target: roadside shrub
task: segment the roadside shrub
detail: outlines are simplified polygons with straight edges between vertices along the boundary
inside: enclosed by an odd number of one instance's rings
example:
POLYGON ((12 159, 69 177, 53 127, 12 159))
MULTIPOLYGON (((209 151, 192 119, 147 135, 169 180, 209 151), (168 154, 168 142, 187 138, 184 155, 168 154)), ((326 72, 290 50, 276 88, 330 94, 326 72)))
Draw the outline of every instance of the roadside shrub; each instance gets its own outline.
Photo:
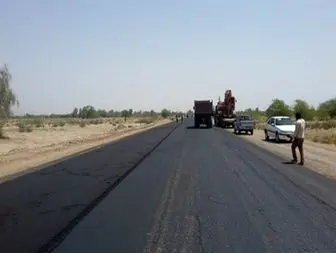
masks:
POLYGON ((3 126, 4 128, 5 123, 4 122, 0 122, 0 139, 9 139, 9 137, 7 137, 4 133, 3 126))
POLYGON ((27 124, 24 122, 19 122, 18 124, 17 122, 18 129, 19 127, 19 132, 32 132, 33 130, 32 126, 28 124, 27 124))
POLYGON ((68 118, 70 119, 66 119, 66 124, 73 125, 79 125, 81 121, 80 119, 76 118, 68 118))
POLYGON ((119 124, 116 128, 117 129, 123 129, 127 127, 123 124, 119 124))
POLYGON ((150 124, 156 121, 156 119, 154 118, 143 118, 136 120, 135 123, 142 124, 150 124))
POLYGON ((90 124, 97 125, 102 124, 105 122, 101 119, 92 119, 91 121, 90 119, 88 123, 90 124))
POLYGON ((44 120, 41 118, 34 118, 36 119, 32 119, 30 123, 33 125, 35 125, 35 127, 40 128, 40 127, 44 127, 44 120))
POLYGON ((81 121, 79 124, 80 127, 83 128, 87 125, 86 124, 85 121, 81 121))
POLYGON ((318 134, 314 135, 310 138, 308 138, 314 142, 326 144, 332 144, 336 145, 336 134, 330 133, 332 134, 325 133, 323 134, 318 134))
POLYGON ((336 121, 334 120, 327 120, 325 121, 307 121, 307 123, 306 124, 308 129, 322 129, 326 130, 334 128, 336 128, 336 121))

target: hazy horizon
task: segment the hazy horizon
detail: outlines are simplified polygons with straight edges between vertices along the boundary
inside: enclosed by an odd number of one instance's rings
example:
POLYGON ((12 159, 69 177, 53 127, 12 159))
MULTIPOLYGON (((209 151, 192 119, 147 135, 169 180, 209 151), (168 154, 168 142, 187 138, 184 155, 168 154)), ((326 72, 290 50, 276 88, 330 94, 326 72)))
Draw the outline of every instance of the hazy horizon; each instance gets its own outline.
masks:
POLYGON ((336 48, 336 1, 291 0, 273 1, 204 1, 196 0, 160 2, 152 0, 98 1, 26 1, 13 0, 2 3, 3 10, 0 20, 3 25, 0 53, 0 65, 7 64, 13 77, 12 87, 20 99, 20 107, 13 110, 17 114, 69 113, 76 107, 92 105, 99 109, 160 110, 164 108, 179 111, 185 111, 192 108, 194 99, 217 99, 223 96, 226 89, 231 89, 237 100, 236 110, 259 107, 264 110, 275 97, 290 103, 295 99, 304 99, 316 107, 319 103, 336 96, 336 74, 335 70, 336 48))

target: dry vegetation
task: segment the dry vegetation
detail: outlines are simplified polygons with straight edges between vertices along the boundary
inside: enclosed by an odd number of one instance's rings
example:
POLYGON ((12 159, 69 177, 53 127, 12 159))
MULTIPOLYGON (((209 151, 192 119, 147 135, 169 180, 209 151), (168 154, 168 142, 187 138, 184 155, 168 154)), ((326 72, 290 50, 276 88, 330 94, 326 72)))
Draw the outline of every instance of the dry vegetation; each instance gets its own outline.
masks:
POLYGON ((107 118, 87 119, 65 118, 44 118, 38 118, 28 119, 30 118, 12 119, 7 121, 3 129, 4 138, 0 140, 0 155, 6 155, 6 154, 20 151, 53 146, 53 145, 66 144, 72 144, 89 140, 118 134, 131 131, 142 128, 162 120, 160 117, 150 117, 146 118, 128 118, 125 122, 124 118, 107 118))

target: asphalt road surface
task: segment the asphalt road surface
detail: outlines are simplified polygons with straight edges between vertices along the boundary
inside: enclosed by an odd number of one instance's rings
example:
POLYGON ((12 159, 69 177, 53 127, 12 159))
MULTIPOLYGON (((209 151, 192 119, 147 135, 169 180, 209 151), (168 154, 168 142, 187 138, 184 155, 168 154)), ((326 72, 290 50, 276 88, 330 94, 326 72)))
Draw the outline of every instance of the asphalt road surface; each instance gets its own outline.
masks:
POLYGON ((176 124, 172 123, 152 129, 137 135, 134 135, 96 149, 91 152, 80 155, 34 172, 0 184, 0 253, 27 253, 44 252, 50 243, 54 241, 54 236, 58 237, 63 233, 62 229, 74 223, 92 207, 98 196, 106 195, 125 174, 133 169, 140 160, 145 156, 168 135, 175 128, 176 124))
POLYGON ((0 185, 0 252, 15 253, 51 252, 55 253, 156 252, 194 253, 203 252, 246 252, 251 253, 272 252, 336 252, 336 183, 299 166, 283 164, 280 158, 222 129, 198 129, 188 128, 192 121, 188 120, 175 129, 176 124, 170 124, 101 148, 91 152, 0 185), (115 183, 121 176, 131 171, 119 184, 115 183))
POLYGON ((336 252, 336 239, 335 182, 324 178, 297 165, 285 165, 281 159, 251 144, 247 143, 223 129, 190 129, 186 127, 192 121, 188 121, 178 128, 91 212, 78 224, 58 246, 52 253, 135 252, 172 252, 181 253, 222 252, 245 252, 249 253, 276 252, 336 252))

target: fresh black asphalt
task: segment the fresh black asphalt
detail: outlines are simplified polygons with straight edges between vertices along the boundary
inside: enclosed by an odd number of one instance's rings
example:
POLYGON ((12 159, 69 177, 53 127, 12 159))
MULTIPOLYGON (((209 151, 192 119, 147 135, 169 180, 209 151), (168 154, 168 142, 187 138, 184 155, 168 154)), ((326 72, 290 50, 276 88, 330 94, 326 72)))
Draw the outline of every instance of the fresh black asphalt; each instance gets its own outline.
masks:
POLYGON ((0 185, 0 252, 37 252, 44 245, 55 247, 54 253, 157 252, 174 252, 178 253, 191 252, 261 252, 336 252, 336 204, 335 197, 336 183, 304 168, 294 165, 285 165, 280 158, 222 129, 192 129, 192 120, 187 120, 174 130, 176 124, 170 124, 105 147, 99 150, 64 162, 60 164, 0 185), (119 184, 110 191, 100 203, 84 217, 77 214, 82 211, 109 187, 123 173, 133 166, 134 170, 119 184), (142 162, 134 166, 142 156, 152 151, 142 162), (172 132, 169 136, 153 150, 160 140, 172 132), (79 223, 73 227, 76 216, 79 223), (70 221, 69 229, 64 229, 70 221))

